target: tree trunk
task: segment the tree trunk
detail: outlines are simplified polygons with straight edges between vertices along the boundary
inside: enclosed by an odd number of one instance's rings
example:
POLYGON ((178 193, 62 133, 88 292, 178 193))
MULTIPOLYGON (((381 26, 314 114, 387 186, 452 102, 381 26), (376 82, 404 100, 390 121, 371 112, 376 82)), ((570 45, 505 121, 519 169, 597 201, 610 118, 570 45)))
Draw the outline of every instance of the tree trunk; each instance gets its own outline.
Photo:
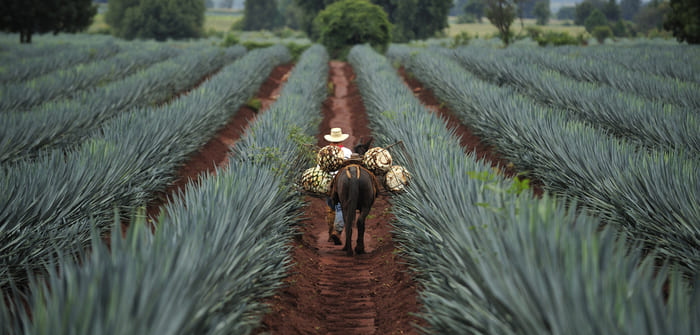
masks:
POLYGON ((31 43, 31 37, 32 33, 31 31, 21 30, 20 33, 20 43, 22 44, 26 43, 29 44, 31 43))

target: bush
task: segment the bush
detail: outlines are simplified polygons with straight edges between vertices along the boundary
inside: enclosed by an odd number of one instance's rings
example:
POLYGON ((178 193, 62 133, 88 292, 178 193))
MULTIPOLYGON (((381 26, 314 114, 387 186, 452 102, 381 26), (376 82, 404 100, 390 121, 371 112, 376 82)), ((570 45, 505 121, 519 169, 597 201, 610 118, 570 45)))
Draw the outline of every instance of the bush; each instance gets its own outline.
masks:
POLYGON ((532 26, 529 26, 525 27, 525 32, 527 36, 536 41, 538 41, 542 36, 543 32, 541 28, 532 26))
POLYGON ((611 26, 613 34, 616 37, 625 37, 630 35, 630 34, 627 30, 627 28, 624 23, 621 20, 616 22, 611 26))
POLYGON ((470 34, 468 32, 464 31, 465 32, 460 32, 459 34, 455 35, 450 45, 450 48, 455 48, 461 46, 467 46, 472 38, 470 34))
POLYGON ((607 19, 603 13, 596 9, 585 19, 584 24, 586 31, 592 34, 594 28, 600 26, 606 26, 608 23, 607 19))
POLYGON ((206 9, 203 1, 175 0, 145 0, 141 1, 123 0, 110 0, 105 18, 115 36, 129 40, 136 39, 154 39, 160 41, 170 39, 196 38, 201 36, 203 31, 204 15, 206 9))
POLYGON ((593 37, 595 37, 598 42, 602 44, 605 40, 605 39, 613 36, 613 34, 612 30, 609 26, 605 25, 606 26, 598 26, 594 27, 592 32, 591 33, 593 37))
POLYGON ((460 24, 475 23, 478 21, 477 20, 476 16, 470 13, 464 13, 466 14, 460 15, 457 19, 457 23, 460 24))
POLYGON ((312 39, 324 45, 332 58, 345 59, 351 47, 360 44, 369 44, 379 52, 384 53, 391 39, 391 25, 385 12, 378 6, 364 0, 343 0, 330 5, 318 14, 313 22, 312 39))
POLYGON ((239 43, 240 42, 237 35, 231 32, 226 35, 224 39, 220 45, 223 47, 230 47, 239 43))
POLYGON ((566 32, 557 32, 549 30, 545 31, 538 27, 529 26, 525 28, 527 37, 529 37, 538 43, 538 45, 543 46, 554 45, 552 46, 573 45, 579 45, 583 44, 583 38, 581 35, 577 36, 573 36, 566 32))

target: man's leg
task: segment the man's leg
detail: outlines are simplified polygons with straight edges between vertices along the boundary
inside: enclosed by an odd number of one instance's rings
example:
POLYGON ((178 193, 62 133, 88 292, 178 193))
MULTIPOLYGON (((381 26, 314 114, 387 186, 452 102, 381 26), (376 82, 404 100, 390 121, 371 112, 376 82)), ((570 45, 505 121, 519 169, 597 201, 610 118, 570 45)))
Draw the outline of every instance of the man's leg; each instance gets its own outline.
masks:
POLYGON ((331 237, 334 231, 334 223, 336 215, 335 210, 332 206, 330 198, 328 199, 327 200, 327 215, 326 219, 328 227, 328 233, 329 235, 328 242, 334 241, 335 240, 331 237))
POLYGON ((335 209, 335 224, 334 222, 336 233, 337 231, 338 236, 340 236, 344 228, 344 223, 342 210, 341 205, 342 204, 338 203, 335 209))

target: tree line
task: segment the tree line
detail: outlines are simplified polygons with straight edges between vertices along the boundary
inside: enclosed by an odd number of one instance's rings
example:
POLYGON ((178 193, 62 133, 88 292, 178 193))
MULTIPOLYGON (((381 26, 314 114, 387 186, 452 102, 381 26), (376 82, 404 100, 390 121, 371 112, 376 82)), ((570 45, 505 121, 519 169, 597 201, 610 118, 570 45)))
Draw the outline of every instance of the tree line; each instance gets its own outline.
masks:
MULTIPOLYGON (((208 6, 233 6, 236 1, 244 1, 244 17, 240 25, 243 30, 272 30, 284 27, 305 31, 312 39, 318 39, 319 33, 312 23, 320 12, 340 0, 108 0, 105 18, 113 35, 127 39, 146 38, 161 40, 169 38, 197 38, 203 35, 204 14, 208 6)), ((386 14, 391 26, 391 41, 404 42, 434 37, 448 27, 448 14, 462 12, 461 19, 481 21, 484 17, 497 27, 502 38, 507 42, 511 33, 510 28, 517 17, 523 28, 523 18, 536 17, 539 24, 545 24, 552 15, 549 10, 549 0, 351 0, 366 1, 381 8, 386 14)), ((574 24, 583 25, 592 34, 596 31, 606 34, 623 36, 646 31, 667 29, 680 41, 691 43, 700 43, 700 0, 653 0, 645 4, 637 0, 586 0, 574 6, 560 8, 557 18, 574 20, 574 24)), ((39 33, 80 32, 90 26, 96 13, 96 4, 90 0, 2 0, 0 4, 0 30, 20 34, 20 43, 31 43, 31 35, 39 33)))

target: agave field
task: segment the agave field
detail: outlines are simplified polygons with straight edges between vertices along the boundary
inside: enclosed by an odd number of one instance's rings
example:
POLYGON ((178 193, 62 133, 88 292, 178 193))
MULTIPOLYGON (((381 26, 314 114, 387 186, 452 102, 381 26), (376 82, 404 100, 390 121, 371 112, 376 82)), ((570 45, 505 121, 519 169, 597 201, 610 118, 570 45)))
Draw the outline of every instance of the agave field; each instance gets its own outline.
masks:
MULTIPOLYGON (((356 45, 348 55, 377 146, 403 141, 402 149, 391 152, 413 175, 407 191, 391 196, 396 252, 404 259, 417 286, 424 325, 416 326, 415 333, 456 334, 700 334, 700 49, 691 46, 640 44, 616 46, 550 48, 469 46, 456 49, 394 45, 383 55, 368 46, 356 45), (457 135, 413 93, 399 73, 399 66, 433 92, 457 118, 525 176, 540 182, 547 193, 538 198, 519 180, 508 179, 461 146, 457 135)), ((305 138, 318 136, 322 105, 328 94, 329 57, 323 46, 313 44, 295 61, 283 45, 251 50, 238 46, 223 49, 211 41, 176 42, 124 42, 110 37, 81 35, 36 38, 33 46, 17 45, 15 35, 0 35, 0 297, 0 334, 247 334, 259 331, 267 300, 282 288, 290 270, 293 241, 305 207, 305 199, 293 183, 309 163, 305 138), (247 103, 276 66, 294 61, 294 65, 273 104, 253 120, 231 150, 225 169, 203 175, 167 204, 152 226, 147 220, 144 208, 175 182, 177 170, 247 103)))

